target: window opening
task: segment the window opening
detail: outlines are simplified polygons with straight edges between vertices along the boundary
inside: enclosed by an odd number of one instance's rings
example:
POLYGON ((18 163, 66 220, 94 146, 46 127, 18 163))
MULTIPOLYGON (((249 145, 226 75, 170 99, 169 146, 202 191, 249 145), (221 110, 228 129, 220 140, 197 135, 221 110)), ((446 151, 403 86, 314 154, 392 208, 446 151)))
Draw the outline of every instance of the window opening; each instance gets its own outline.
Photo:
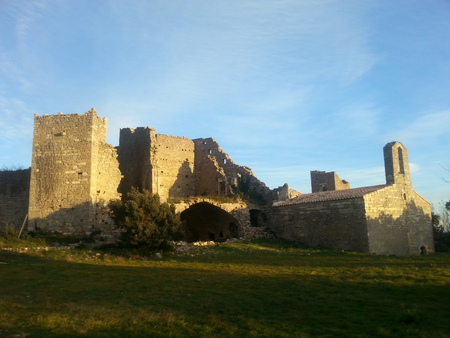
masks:
POLYGON ((398 152, 399 168, 399 173, 401 174, 405 174, 404 169, 403 152, 401 147, 398 147, 398 152))

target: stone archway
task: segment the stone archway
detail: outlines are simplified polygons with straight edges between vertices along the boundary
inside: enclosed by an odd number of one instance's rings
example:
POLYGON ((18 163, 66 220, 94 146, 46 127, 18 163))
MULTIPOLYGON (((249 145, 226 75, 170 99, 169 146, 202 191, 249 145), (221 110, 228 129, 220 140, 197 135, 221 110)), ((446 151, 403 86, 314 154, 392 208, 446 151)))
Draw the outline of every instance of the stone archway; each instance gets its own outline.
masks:
POLYGON ((230 214, 222 209, 207 202, 201 202, 192 205, 180 214, 181 219, 185 227, 185 239, 187 242, 204 241, 208 241, 223 242, 230 238, 234 238, 239 237, 242 228, 240 222, 230 214))

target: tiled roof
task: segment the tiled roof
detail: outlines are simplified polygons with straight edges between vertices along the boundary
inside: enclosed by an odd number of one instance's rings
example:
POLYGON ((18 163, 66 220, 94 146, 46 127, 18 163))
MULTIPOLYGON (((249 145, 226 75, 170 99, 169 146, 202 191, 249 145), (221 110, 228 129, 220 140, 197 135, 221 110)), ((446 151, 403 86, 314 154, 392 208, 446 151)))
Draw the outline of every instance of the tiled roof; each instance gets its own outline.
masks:
POLYGON ((275 203, 274 206, 282 206, 309 203, 337 200, 356 198, 361 197, 369 193, 385 188, 390 185, 375 185, 377 186, 372 186, 357 188, 341 190, 330 191, 326 191, 300 195, 282 202, 275 203))

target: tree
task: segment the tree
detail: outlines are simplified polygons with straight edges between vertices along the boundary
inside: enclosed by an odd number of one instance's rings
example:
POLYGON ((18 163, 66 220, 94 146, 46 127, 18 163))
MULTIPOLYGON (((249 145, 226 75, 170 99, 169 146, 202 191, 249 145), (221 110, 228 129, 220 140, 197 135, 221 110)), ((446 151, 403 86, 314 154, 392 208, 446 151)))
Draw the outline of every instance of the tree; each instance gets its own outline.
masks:
POLYGON ((434 238, 435 246, 435 250, 438 252, 450 252, 450 200, 444 204, 439 214, 432 212, 432 221, 434 238))
POLYGON ((124 230, 122 234, 122 242, 124 245, 152 250, 169 248, 170 246, 168 242, 172 240, 178 240, 182 238, 181 222, 179 216, 175 211, 175 207, 165 202, 161 203, 160 198, 157 194, 153 194, 146 190, 141 192, 133 188, 127 195, 124 200, 114 200, 109 203, 109 207, 112 213, 112 218, 116 224, 124 230))

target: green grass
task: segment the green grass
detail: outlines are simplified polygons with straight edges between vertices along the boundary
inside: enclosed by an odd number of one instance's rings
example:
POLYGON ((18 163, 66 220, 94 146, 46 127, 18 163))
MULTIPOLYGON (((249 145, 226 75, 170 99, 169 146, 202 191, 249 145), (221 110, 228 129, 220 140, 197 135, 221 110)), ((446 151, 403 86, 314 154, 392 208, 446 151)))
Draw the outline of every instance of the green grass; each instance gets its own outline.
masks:
POLYGON ((11 337, 23 334, 32 337, 236 337, 450 337, 450 254, 439 254, 416 257, 390 257, 320 250, 284 242, 268 241, 253 241, 245 243, 224 244, 205 248, 196 248, 197 255, 165 254, 162 260, 104 251, 86 251, 80 250, 19 253, 0 251, 0 336, 11 337))

